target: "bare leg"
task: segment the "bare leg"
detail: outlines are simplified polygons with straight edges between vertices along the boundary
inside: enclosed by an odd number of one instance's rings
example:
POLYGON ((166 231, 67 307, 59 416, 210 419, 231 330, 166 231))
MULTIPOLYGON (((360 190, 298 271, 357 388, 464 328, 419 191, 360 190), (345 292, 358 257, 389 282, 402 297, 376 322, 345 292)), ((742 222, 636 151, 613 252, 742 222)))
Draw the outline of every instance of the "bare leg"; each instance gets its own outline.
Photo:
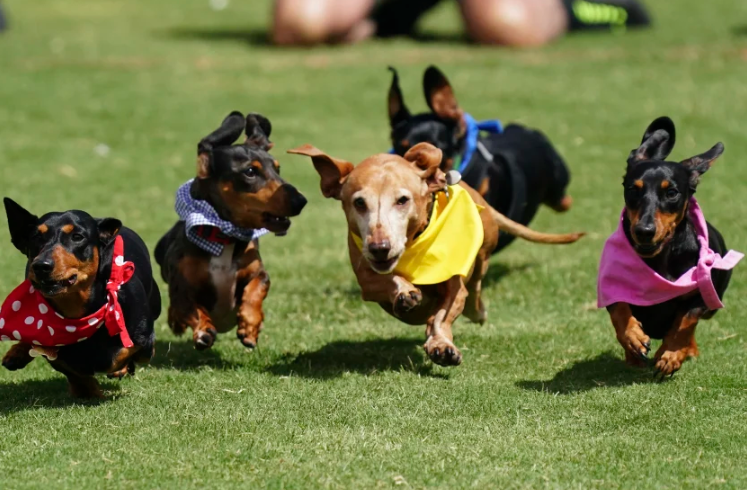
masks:
POLYGON ((375 27, 368 17, 374 5, 374 0, 276 0, 273 13, 273 26, 272 39, 274 43, 282 45, 308 45, 329 42, 355 42, 374 35, 375 27))
POLYGON ((568 16, 561 0, 462 0, 460 4, 468 35, 475 41, 482 44, 495 44, 522 47, 543 45, 558 38, 568 30, 568 16))

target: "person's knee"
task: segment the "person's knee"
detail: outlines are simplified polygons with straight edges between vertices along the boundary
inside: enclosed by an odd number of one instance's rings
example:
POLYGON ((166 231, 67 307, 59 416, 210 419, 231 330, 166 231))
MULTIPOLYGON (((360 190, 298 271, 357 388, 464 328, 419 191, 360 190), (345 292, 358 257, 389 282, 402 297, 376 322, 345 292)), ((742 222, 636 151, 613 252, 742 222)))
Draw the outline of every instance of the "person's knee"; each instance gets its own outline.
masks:
POLYGON ((327 41, 330 36, 330 27, 328 21, 326 1, 320 0, 314 1, 302 0, 277 0, 274 13, 272 40, 277 44, 285 45, 294 44, 315 44, 327 41))
POLYGON ((544 44, 554 39, 564 32, 567 22, 559 0, 462 0, 462 10, 468 34, 475 41, 482 44, 497 44, 513 46, 535 46, 544 44))

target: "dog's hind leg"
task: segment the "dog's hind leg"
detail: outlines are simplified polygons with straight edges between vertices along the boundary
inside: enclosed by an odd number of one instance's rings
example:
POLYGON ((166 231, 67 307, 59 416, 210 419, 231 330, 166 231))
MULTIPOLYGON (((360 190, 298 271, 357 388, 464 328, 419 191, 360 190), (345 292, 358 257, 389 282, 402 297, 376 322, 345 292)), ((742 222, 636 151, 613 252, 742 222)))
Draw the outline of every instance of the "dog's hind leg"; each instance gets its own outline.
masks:
POLYGON ((437 308, 435 314, 428 319, 426 330, 426 340, 424 348, 429 357, 434 363, 445 366, 452 366, 459 365, 462 360, 461 351, 453 344, 452 324, 464 309, 468 292, 460 276, 455 276, 439 285, 439 295, 443 300, 437 308))
POLYGON ((466 286, 468 293, 463 313, 467 318, 476 323, 484 324, 487 319, 487 313, 481 297, 481 287, 482 279, 488 270, 489 262, 478 253, 474 266, 472 275, 466 286))

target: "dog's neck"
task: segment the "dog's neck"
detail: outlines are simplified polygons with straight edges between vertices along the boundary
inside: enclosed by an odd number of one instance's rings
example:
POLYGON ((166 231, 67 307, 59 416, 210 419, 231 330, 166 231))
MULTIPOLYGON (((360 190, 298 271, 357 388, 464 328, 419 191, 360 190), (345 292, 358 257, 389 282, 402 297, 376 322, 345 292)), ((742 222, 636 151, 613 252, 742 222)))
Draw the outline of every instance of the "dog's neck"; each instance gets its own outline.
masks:
POLYGON ((413 240, 417 239, 429 226, 433 211, 433 206, 434 208, 436 198, 436 194, 430 194, 429 201, 426 207, 426 218, 425 223, 414 233, 413 240))
MULTIPOLYGON (((673 236, 656 256, 649 258, 641 257, 649 267, 667 280, 674 281, 680 277, 688 270, 697 264, 699 256, 700 247, 696 230, 687 212, 684 217, 677 226, 673 236)), ((630 230, 630 222, 626 213, 623 223, 625 234, 630 244, 634 246, 630 230)))

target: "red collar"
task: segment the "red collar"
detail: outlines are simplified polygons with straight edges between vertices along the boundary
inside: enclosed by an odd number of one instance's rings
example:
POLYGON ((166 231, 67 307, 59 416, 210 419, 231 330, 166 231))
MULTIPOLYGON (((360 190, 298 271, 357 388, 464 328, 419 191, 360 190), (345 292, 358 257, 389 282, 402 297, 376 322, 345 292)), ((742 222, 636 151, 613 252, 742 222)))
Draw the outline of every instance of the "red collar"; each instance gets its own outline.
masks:
POLYGON ((223 244, 221 245, 226 245, 230 244, 233 240, 227 235, 222 232, 218 227, 206 225, 201 225, 196 227, 195 232, 196 235, 208 241, 223 244))
POLYGON ((0 309, 0 341, 23 341, 37 346, 56 347, 74 344, 89 339, 104 323, 111 336, 119 335, 124 347, 132 347, 133 343, 127 331, 122 310, 117 297, 122 284, 128 283, 135 271, 134 263, 124 261, 124 248, 122 236, 116 236, 114 244, 111 276, 106 286, 107 301, 105 305, 93 314, 77 319, 68 319, 57 313, 41 294, 33 288, 30 281, 26 280, 9 295, 0 309))

